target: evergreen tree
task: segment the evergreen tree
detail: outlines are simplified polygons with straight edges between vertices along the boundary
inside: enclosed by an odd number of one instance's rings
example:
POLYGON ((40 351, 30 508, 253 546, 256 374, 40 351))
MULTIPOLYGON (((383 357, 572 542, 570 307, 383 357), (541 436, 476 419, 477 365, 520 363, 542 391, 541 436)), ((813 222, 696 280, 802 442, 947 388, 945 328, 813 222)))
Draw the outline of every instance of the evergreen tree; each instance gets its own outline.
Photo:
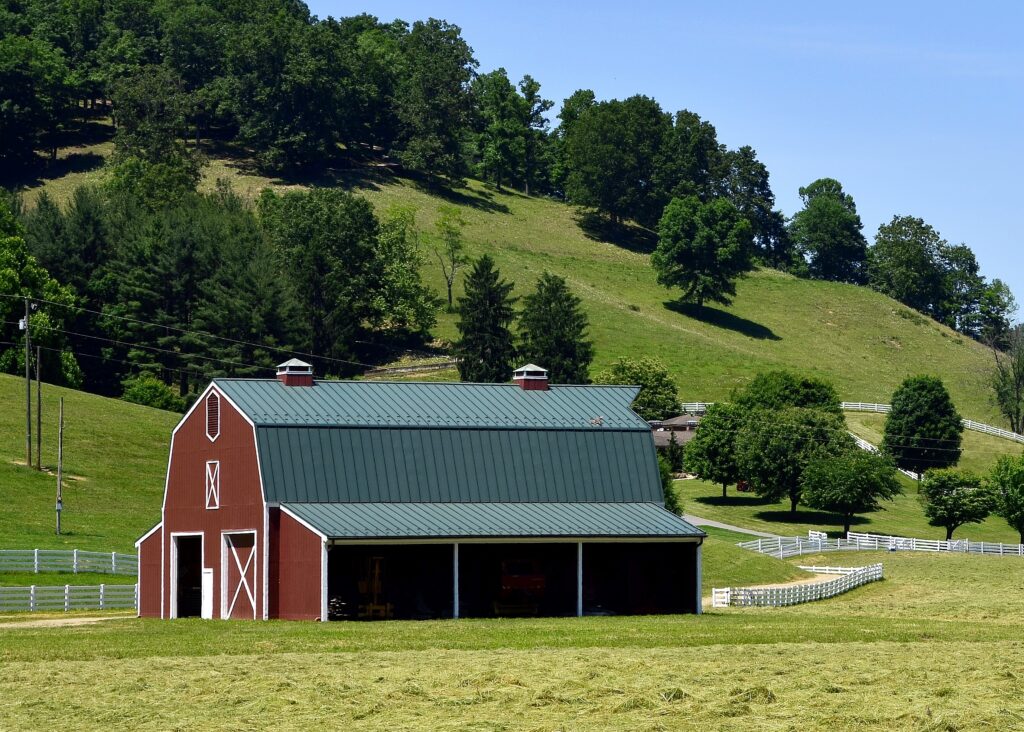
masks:
POLYGON ((917 376, 906 379, 893 394, 890 411, 885 422, 882 450, 894 458, 898 467, 921 474, 930 469, 945 468, 956 465, 960 458, 963 427, 958 413, 948 392, 939 377, 917 376))
POLYGON ((465 295, 459 298, 457 310, 459 317, 457 325, 460 337, 453 350, 459 360, 458 368, 461 381, 484 383, 504 383, 510 380, 515 354, 513 337, 510 327, 514 318, 513 284, 502 279, 491 256, 484 255, 474 265, 465 282, 465 295))
POLYGON ((544 115, 553 105, 552 101, 542 98, 540 94, 541 85, 529 75, 525 75, 518 85, 526 108, 526 134, 523 164, 523 180, 526 195, 548 189, 550 180, 550 170, 551 162, 549 153, 547 131, 548 123, 544 115))
POLYGON ((525 360, 540 365, 548 371, 552 383, 572 384, 589 384, 589 368, 594 356, 593 343, 586 337, 589 321, 581 306, 582 302, 569 288, 564 278, 544 272, 539 280, 535 291, 524 298, 522 311, 519 319, 520 335, 519 355, 525 360))

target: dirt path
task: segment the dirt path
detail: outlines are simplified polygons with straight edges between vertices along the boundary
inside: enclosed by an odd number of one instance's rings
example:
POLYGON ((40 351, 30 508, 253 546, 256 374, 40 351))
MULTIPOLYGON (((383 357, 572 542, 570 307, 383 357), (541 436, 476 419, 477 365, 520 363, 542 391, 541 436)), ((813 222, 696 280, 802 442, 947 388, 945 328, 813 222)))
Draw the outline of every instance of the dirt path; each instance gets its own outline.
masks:
POLYGON ((96 616, 82 617, 78 616, 49 618, 16 622, 0 622, 0 630, 28 628, 67 627, 84 626, 107 621, 122 620, 134 617, 130 615, 115 615, 113 616, 96 616))
POLYGON ((697 527, 704 526, 708 526, 757 537, 768 538, 776 538, 778 535, 766 532, 748 529, 729 524, 703 518, 688 514, 681 516, 686 521, 697 527))
MULTIPOLYGON (((830 574, 814 574, 808 577, 781 583, 754 585, 744 585, 742 589, 773 589, 794 586, 818 583, 828 581, 836 578, 840 575, 830 574)), ((712 595, 702 596, 702 608, 706 610, 712 608, 712 595)))

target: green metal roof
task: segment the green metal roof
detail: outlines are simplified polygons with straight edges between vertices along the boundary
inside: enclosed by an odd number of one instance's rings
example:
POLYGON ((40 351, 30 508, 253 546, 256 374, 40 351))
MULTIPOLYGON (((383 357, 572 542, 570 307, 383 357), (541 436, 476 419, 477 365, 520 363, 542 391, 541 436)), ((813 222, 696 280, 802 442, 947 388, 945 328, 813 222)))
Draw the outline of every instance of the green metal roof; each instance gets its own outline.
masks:
POLYGON ((216 379, 216 386, 257 425, 345 427, 425 427, 464 428, 624 430, 649 431, 649 425, 629 408, 639 387, 623 386, 552 386, 548 391, 526 391, 514 384, 327 381, 316 381, 313 387, 289 387, 275 379, 216 379))
POLYGON ((287 503, 284 507, 329 538, 350 539, 544 537, 614 538, 631 537, 672 538, 703 537, 705 533, 654 503, 525 503, 505 504, 483 503, 409 503, 395 504, 351 503, 347 504, 287 503))
POLYGON ((655 451, 650 431, 478 429, 257 427, 257 440, 266 498, 270 502, 437 503, 481 502, 554 503, 584 502, 607 503, 660 503, 663 499, 655 451))

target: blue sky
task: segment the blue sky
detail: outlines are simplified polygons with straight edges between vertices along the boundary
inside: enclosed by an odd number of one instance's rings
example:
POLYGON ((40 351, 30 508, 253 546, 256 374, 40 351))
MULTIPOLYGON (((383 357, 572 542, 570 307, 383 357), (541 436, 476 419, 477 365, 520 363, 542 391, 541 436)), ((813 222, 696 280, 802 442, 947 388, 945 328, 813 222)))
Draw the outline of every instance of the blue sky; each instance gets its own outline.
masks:
POLYGON ((897 214, 920 216, 952 243, 966 243, 977 253, 984 276, 1006 280, 1024 308, 1024 265, 1019 228, 1024 158, 1024 3, 886 2, 829 3, 825 2, 611 2, 563 3, 526 0, 511 3, 379 1, 358 5, 329 0, 312 0, 310 8, 320 17, 370 12, 384 20, 438 17, 460 25, 484 72, 503 65, 514 80, 529 72, 542 84, 542 92, 557 105, 577 88, 592 88, 599 98, 622 98, 639 92, 656 98, 666 110, 690 109, 716 125, 720 141, 733 148, 749 143, 768 167, 779 207, 789 216, 800 208, 798 188, 819 177, 835 177, 855 199, 870 243, 879 225, 897 214))

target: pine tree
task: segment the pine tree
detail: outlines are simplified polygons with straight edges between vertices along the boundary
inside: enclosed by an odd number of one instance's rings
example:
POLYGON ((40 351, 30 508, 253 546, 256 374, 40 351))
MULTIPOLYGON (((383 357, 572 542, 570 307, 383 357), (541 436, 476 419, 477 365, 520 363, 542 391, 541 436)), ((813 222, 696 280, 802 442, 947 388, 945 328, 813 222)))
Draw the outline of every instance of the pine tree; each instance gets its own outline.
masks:
POLYGON ((460 318, 457 325, 461 338, 454 348, 459 361, 460 380, 472 382, 506 382, 510 378, 515 350, 510 326, 514 318, 513 306, 516 299, 510 296, 514 285, 502 279, 491 256, 485 255, 477 261, 465 282, 465 295, 459 298, 457 310, 460 318))
POLYGON ((524 360, 540 365, 546 369, 552 382, 568 384, 589 384, 588 368, 594 356, 593 343, 587 339, 588 318, 581 308, 581 300, 570 291, 564 278, 545 272, 538 281, 536 292, 524 297, 524 308, 520 318, 520 353, 524 360))

